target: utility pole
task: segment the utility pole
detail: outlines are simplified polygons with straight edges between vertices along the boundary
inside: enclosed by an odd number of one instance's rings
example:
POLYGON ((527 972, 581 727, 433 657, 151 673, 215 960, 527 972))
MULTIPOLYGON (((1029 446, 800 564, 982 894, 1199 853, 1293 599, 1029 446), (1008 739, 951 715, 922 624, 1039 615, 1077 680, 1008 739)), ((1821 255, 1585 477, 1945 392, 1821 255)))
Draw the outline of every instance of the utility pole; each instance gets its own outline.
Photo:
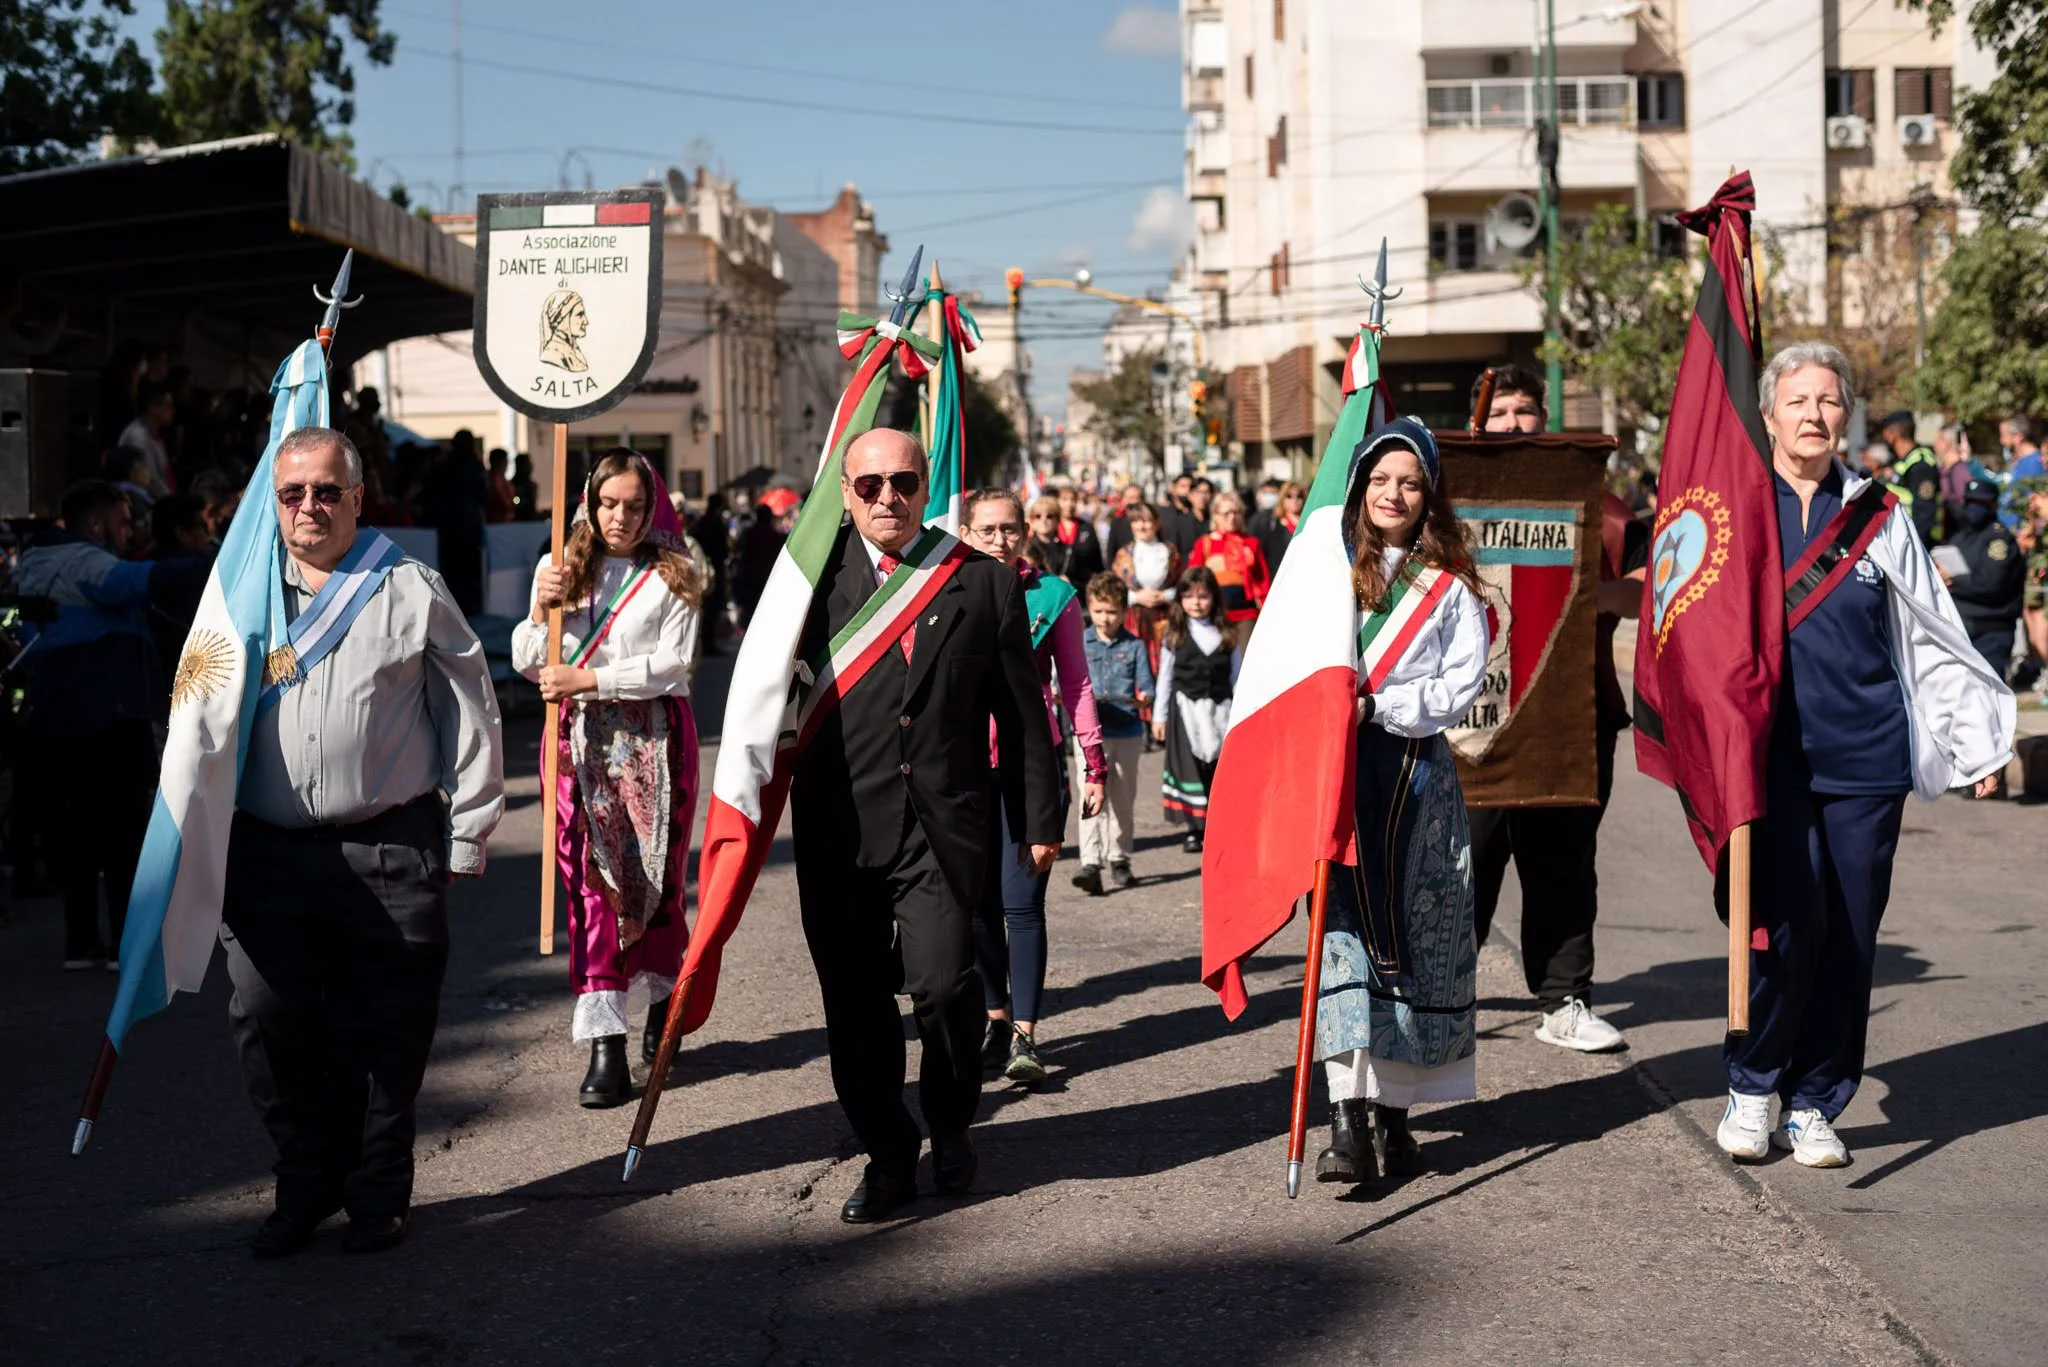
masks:
POLYGON ((1033 444, 1032 417, 1024 346, 1021 331, 1021 292, 1026 279, 1022 268, 1012 267, 1005 271, 1005 281, 1008 288, 1014 355, 1014 371, 1023 424, 1020 440, 1027 477, 1033 466, 1033 444))
POLYGON ((453 23, 452 64, 454 155, 453 183, 450 190, 450 212, 463 211, 462 198, 466 192, 465 175, 465 144, 461 1, 451 0, 453 23))
POLYGON ((1540 91, 1537 142, 1540 173, 1540 198, 1545 227, 1545 403, 1548 431, 1562 432, 1563 374, 1560 350, 1558 258, 1558 240, 1560 235, 1558 165, 1559 142, 1558 99, 1556 75, 1555 0, 1544 0, 1544 25, 1539 52, 1537 83, 1540 91))

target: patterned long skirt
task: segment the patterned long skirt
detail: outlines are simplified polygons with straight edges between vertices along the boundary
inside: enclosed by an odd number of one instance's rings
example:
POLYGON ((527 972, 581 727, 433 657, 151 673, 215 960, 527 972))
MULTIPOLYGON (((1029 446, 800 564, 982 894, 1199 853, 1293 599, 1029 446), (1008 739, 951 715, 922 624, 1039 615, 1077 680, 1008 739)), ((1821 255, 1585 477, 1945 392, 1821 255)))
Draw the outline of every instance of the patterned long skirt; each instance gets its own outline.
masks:
POLYGON ((1442 736, 1406 740, 1368 722, 1358 732, 1355 798, 1359 862, 1334 871, 1327 914, 1317 1026, 1318 1056, 1325 1060, 1332 1099, 1370 1098, 1392 1107, 1476 1097, 1474 888, 1469 828, 1452 753, 1442 736))
POLYGON ((565 716, 559 751, 557 865, 567 891, 570 980, 578 998, 571 1031, 577 1041, 627 1032, 627 989, 643 983, 657 1001, 672 990, 688 941, 685 894, 691 834, 699 786, 698 736, 688 700, 664 698, 644 701, 582 702, 565 716))

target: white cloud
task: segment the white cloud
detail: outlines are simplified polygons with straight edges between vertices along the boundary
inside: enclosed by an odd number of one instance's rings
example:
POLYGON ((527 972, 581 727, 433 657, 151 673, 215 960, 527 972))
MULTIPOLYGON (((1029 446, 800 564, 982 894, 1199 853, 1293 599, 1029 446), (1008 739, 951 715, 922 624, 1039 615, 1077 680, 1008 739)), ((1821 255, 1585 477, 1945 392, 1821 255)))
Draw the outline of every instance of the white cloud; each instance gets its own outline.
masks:
POLYGON ((1105 51, 1122 55, 1149 58, 1177 58, 1181 51, 1180 21, 1175 11, 1134 5, 1118 11, 1101 44, 1105 51))
POLYGON ((1158 186, 1151 189, 1134 217, 1127 243, 1132 250, 1143 252, 1160 252, 1175 256, 1185 248, 1192 230, 1192 214, 1190 205, 1179 190, 1168 186, 1158 186))

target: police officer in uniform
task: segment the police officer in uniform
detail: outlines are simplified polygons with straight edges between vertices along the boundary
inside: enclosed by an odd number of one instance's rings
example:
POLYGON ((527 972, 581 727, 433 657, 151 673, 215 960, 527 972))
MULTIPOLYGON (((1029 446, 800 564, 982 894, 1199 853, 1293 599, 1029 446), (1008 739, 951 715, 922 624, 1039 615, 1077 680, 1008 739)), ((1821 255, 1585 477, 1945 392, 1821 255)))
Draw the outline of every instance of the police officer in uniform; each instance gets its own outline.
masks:
POLYGON ((2001 489, 1993 480, 1973 477, 1966 487, 1960 520, 1962 524, 1948 543, 1963 555, 1968 572, 1953 576, 1943 573, 1973 644, 2002 679, 2012 656, 2016 623, 2021 614, 2026 574, 2025 562, 2013 533, 1996 518, 2001 489))
POLYGON ((1911 517, 1923 543, 1932 546, 1944 540, 1947 530, 1940 490, 1940 466, 1932 448, 1916 441, 1914 416, 1908 410, 1897 410, 1880 419, 1879 429, 1883 439, 1894 454, 1891 479, 1887 485, 1911 517))

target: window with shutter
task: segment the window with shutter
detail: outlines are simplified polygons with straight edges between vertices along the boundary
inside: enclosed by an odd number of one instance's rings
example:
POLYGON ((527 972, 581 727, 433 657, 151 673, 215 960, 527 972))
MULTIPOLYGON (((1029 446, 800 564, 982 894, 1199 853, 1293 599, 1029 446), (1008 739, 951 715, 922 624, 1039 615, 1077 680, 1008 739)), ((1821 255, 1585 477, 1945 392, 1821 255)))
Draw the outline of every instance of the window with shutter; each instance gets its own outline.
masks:
POLYGON ((1254 58, 1248 54, 1244 60, 1244 73, 1245 95, 1248 100, 1254 97, 1254 58))
POLYGON ((1894 73, 1895 101, 1895 114, 1902 117, 1932 113, 1930 70, 1925 68, 1897 68, 1894 73))
POLYGON ((1943 120, 1951 120, 1953 115, 1952 68, 1941 67, 1929 69, 1930 112, 1943 120))
POLYGON ((1852 113, 1853 74, 1847 71, 1830 69, 1824 73, 1824 115, 1829 118, 1839 117, 1852 113))
POLYGON ((1275 42, 1282 42, 1285 38, 1285 0, 1273 0, 1273 34, 1275 42))
POLYGON ((1269 136, 1266 140, 1267 164, 1267 174, 1269 178, 1277 178, 1279 163, 1277 139, 1269 136))
POLYGON ((1874 90, 1874 69, 1858 69, 1850 72, 1852 80, 1850 113, 1869 121, 1875 121, 1874 90))
POLYGON ((1282 115, 1278 121, 1275 137, 1279 165, 1284 166, 1288 165, 1288 127, 1286 115, 1282 115))

